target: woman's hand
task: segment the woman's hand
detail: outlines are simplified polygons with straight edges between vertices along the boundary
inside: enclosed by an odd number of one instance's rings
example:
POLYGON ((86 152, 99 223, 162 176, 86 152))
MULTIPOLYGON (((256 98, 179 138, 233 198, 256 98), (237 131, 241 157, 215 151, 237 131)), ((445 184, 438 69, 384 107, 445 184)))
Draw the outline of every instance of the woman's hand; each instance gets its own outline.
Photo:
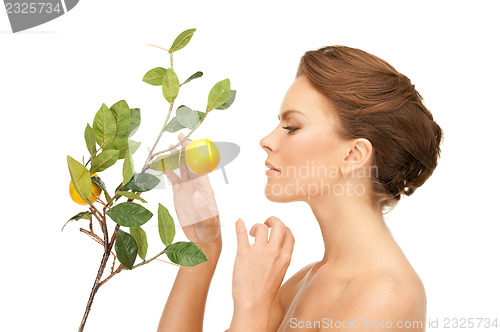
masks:
MULTIPOLYGON (((221 244, 221 236, 219 214, 213 189, 211 186, 208 175, 198 175, 190 171, 186 164, 180 166, 180 178, 172 171, 165 172, 166 176, 172 184, 173 188, 174 204, 177 216, 184 232, 188 239, 195 244, 209 245, 221 244)), ((180 145, 185 149, 192 140, 186 140, 180 145)), ((186 136, 182 132, 178 136, 179 142, 186 136)), ((175 149, 169 152, 173 153, 179 150, 175 149)))
POLYGON ((289 228, 285 226, 281 220, 273 216, 267 219, 264 224, 260 223, 254 224, 249 233, 251 236, 255 237, 255 244, 249 244, 247 233, 243 220, 239 219, 236 223, 237 243, 238 245, 233 274, 233 281, 232 292, 235 308, 239 307, 258 306, 263 307, 271 305, 283 281, 287 269, 290 263, 294 244, 294 238, 289 228), (271 231, 268 242, 268 231, 271 227, 271 231))

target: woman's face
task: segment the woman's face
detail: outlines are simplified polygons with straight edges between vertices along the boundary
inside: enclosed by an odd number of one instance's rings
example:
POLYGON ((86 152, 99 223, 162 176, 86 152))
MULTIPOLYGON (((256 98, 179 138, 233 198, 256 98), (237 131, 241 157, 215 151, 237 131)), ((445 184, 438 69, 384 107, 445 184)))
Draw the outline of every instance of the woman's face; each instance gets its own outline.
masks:
POLYGON ((288 90, 282 103, 279 115, 279 124, 272 132, 261 140, 260 145, 268 154, 267 162, 280 171, 266 171, 268 181, 265 188, 266 197, 270 200, 278 202, 307 201, 315 196, 335 193, 336 187, 340 173, 340 167, 345 148, 345 142, 335 135, 334 129, 336 125, 331 106, 323 95, 316 90, 304 75, 295 80, 288 90))

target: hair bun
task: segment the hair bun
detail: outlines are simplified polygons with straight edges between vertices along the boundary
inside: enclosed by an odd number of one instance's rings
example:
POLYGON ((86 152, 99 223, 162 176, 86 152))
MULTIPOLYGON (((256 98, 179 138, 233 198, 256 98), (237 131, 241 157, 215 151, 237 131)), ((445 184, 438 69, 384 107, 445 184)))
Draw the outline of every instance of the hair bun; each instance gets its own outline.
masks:
POLYGON ((327 97, 333 106, 332 112, 340 124, 335 129, 338 136, 347 140, 361 138, 369 140, 373 147, 373 164, 376 168, 376 175, 371 174, 372 186, 371 199, 375 206, 382 208, 394 206, 403 194, 409 196, 430 177, 437 165, 443 133, 440 127, 433 119, 431 112, 425 107, 421 96, 409 78, 399 72, 385 61, 373 55, 361 50, 344 46, 330 46, 307 52, 302 56, 296 76, 304 75, 320 93, 327 97))

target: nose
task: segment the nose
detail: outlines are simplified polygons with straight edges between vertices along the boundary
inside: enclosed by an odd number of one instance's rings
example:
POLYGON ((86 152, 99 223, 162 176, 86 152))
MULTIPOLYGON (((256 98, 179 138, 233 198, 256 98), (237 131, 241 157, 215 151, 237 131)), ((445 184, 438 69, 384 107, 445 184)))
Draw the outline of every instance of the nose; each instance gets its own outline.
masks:
POLYGON ((272 133, 271 133, 261 139, 260 142, 260 144, 261 148, 265 150, 266 152, 274 150, 273 149, 271 146, 271 141, 270 137, 272 133))

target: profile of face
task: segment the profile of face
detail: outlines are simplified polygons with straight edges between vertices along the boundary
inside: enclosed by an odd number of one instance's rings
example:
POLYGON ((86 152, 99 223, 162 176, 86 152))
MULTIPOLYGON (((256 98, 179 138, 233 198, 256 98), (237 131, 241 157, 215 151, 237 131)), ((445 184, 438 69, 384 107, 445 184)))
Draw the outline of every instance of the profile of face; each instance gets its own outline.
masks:
POLYGON ((268 199, 275 202, 308 201, 317 197, 327 195, 342 195, 347 194, 346 180, 342 172, 352 164, 362 164, 368 150, 364 151, 363 141, 343 140, 336 133, 334 129, 338 124, 332 111, 332 106, 323 94, 317 91, 306 77, 300 75, 292 84, 288 90, 282 103, 278 117, 279 123, 277 127, 260 141, 260 146, 269 154, 266 163, 279 171, 266 171, 267 183, 265 189, 265 194, 268 199))

